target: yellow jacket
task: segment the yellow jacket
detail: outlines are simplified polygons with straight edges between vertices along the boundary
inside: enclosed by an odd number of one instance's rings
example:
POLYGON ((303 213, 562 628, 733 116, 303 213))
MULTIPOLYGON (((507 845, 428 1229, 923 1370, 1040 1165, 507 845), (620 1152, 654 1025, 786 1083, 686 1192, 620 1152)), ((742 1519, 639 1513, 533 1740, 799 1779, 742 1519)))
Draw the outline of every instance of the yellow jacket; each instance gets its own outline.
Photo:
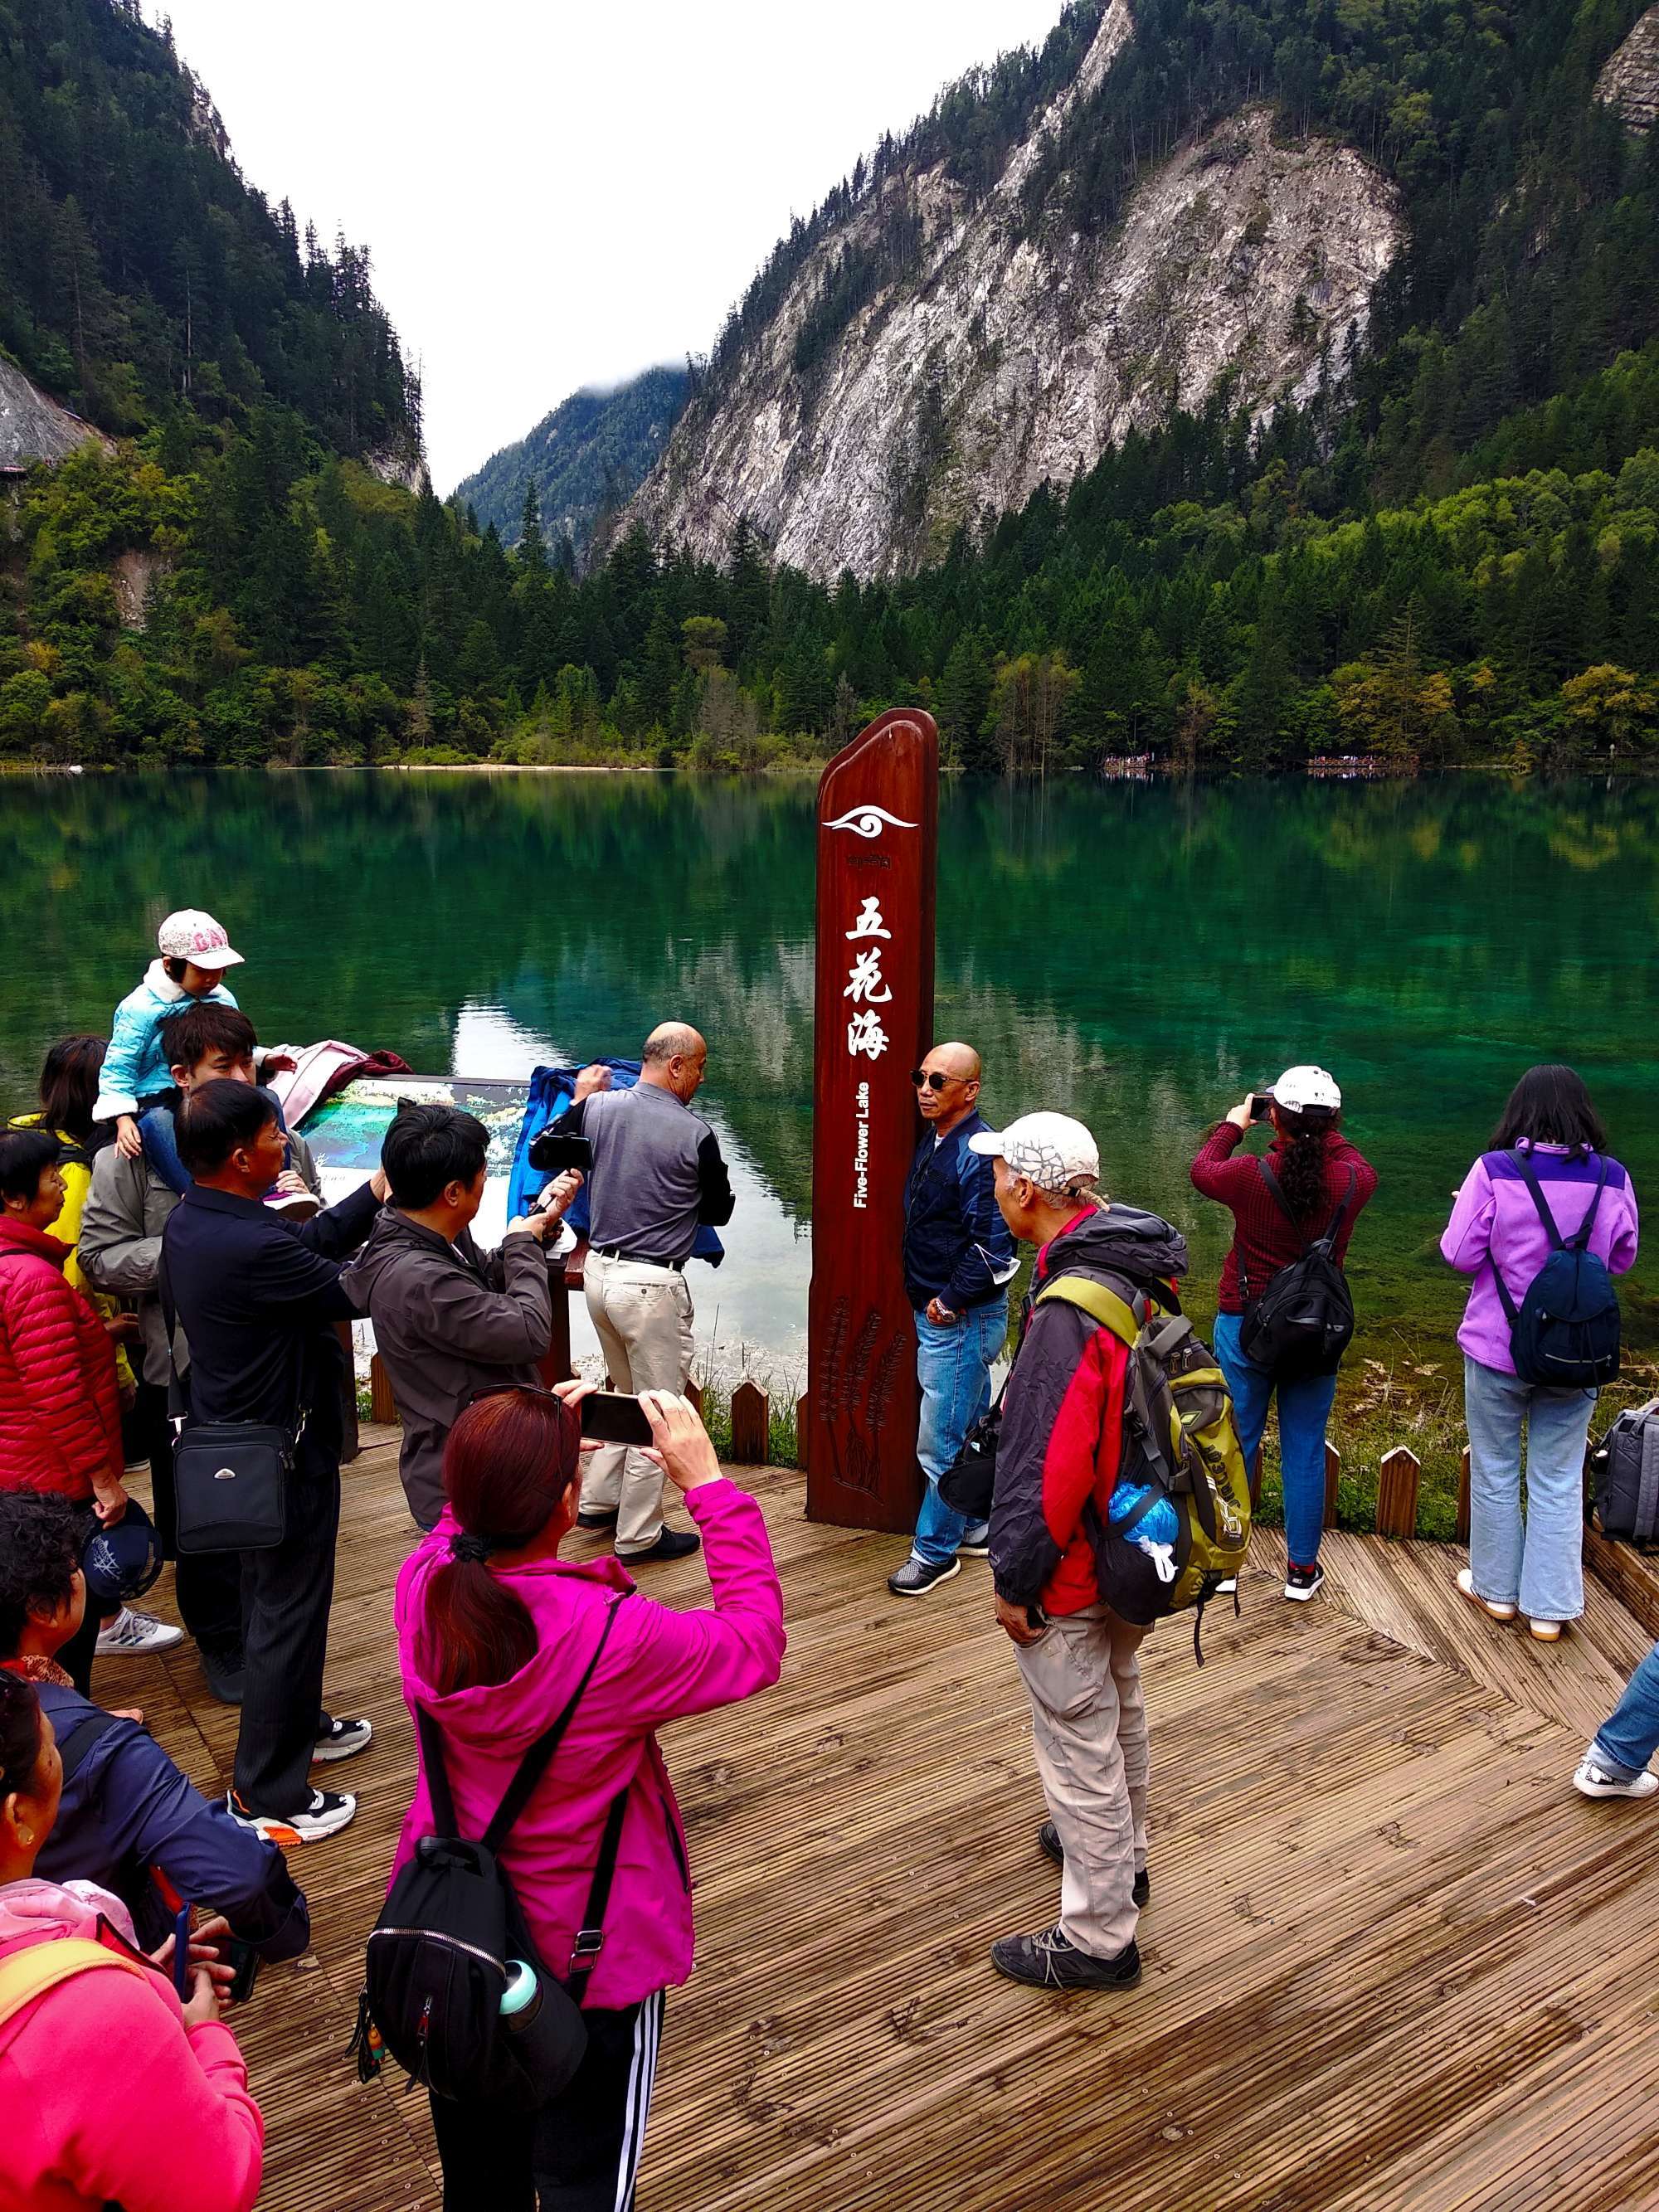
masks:
MULTIPOLYGON (((115 1297, 93 1289, 82 1271, 77 1251, 82 1218, 91 1177, 91 1158, 82 1144, 67 1131, 53 1131, 64 1150, 58 1164, 64 1185, 64 1206, 46 1231, 70 1248, 70 1256, 64 1269, 65 1280, 82 1293, 104 1320, 113 1318, 125 1310, 115 1297)), ((125 1346, 113 1347, 118 1382, 125 1400, 136 1386, 134 1374, 125 1346)), ((15 1131, 42 1127, 40 1112, 13 1115, 8 1126, 15 1131)))

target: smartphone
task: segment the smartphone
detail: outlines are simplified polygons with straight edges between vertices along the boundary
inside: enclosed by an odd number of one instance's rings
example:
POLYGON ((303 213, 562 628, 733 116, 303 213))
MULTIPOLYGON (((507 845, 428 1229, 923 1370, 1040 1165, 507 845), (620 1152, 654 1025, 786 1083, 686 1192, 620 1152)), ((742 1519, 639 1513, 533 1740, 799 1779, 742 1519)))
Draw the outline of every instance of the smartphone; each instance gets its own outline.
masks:
POLYGON ((580 1135, 562 1133, 556 1127, 543 1131, 531 1141, 528 1158, 530 1166, 538 1172, 555 1176, 574 1169, 587 1174, 592 1164, 592 1141, 580 1135))
POLYGON ((235 2004, 246 2003, 251 1996, 260 1962, 259 1954, 252 1943, 240 1939, 232 1937, 221 1940, 222 1957, 234 1968, 234 1977, 228 1988, 229 2000, 235 2004))
POLYGON ((1267 1091, 1258 1091, 1253 1094, 1250 1119, 1253 1123, 1263 1123, 1268 1121, 1274 1101, 1271 1092, 1267 1091))
POLYGON ((600 1391, 585 1396, 577 1408, 583 1437, 599 1443, 644 1446, 652 1443, 650 1419, 636 1395, 600 1391))

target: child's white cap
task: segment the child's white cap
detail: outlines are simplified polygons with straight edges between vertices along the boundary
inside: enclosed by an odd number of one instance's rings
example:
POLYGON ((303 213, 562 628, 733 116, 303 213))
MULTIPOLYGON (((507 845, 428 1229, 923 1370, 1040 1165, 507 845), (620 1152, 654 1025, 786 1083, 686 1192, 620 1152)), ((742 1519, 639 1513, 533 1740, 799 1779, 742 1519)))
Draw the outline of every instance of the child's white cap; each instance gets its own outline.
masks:
POLYGON ((158 950, 164 958, 183 958, 206 970, 220 970, 244 963, 244 956, 231 948, 226 930, 214 917, 203 910, 182 909, 167 915, 158 930, 158 950))

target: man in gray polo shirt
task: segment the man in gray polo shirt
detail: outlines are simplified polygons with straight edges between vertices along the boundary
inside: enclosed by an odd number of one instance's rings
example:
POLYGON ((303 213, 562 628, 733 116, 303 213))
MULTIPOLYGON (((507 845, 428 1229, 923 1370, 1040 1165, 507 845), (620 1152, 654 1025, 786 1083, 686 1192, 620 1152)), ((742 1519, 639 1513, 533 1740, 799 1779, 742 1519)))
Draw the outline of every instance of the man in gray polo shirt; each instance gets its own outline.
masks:
MULTIPOLYGON (((631 1394, 652 1389, 681 1392, 689 1380, 693 1346, 693 1306, 684 1271, 700 1225, 724 1226, 736 1205, 717 1138, 690 1104, 705 1077, 708 1046, 695 1028, 665 1022, 646 1040, 639 1082, 629 1091, 610 1090, 608 1070, 584 1071, 599 1086, 571 1109, 560 1126, 591 1142, 589 1255, 584 1277, 586 1301, 614 1389, 631 1394)), ((698 1549, 698 1535, 667 1529, 662 1516, 663 1471, 636 1449, 612 1446, 591 1454, 583 1480, 579 1525, 614 1528, 617 1555, 630 1562, 680 1558, 698 1549)))

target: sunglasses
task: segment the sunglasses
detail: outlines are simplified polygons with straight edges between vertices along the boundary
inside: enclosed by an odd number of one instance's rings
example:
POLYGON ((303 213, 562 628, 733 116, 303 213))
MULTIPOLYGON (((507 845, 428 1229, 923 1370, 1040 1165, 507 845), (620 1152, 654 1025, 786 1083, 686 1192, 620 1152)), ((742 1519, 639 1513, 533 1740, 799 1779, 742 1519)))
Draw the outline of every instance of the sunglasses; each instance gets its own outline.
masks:
POLYGON ((496 1396, 524 1395, 563 1403, 556 1392, 539 1385, 513 1382, 499 1382, 481 1386, 470 1392, 463 1402, 462 1410, 496 1396))
POLYGON ((919 1090, 927 1088, 937 1093, 940 1092, 950 1084, 971 1080, 940 1072, 917 1069, 912 1072, 910 1078, 913 1086, 919 1090))

